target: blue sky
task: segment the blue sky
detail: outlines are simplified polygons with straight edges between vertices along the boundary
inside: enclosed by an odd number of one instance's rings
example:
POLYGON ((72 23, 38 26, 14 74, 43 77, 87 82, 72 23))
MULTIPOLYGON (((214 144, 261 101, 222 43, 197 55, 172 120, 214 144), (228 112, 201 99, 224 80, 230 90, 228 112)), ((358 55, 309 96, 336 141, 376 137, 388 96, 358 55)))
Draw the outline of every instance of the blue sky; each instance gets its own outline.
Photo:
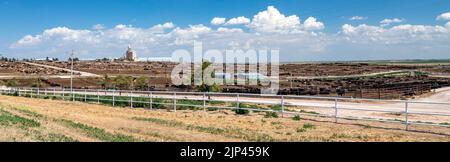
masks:
MULTIPOLYGON (((93 26, 100 23, 104 33, 97 32, 94 37, 102 36, 106 33, 113 33, 118 24, 123 24, 131 31, 143 32, 140 30, 152 28, 156 25, 171 22, 174 26, 164 31, 167 35, 177 29, 192 31, 192 26, 202 24, 213 31, 221 27, 241 29, 248 35, 244 38, 232 34, 222 35, 228 39, 219 42, 223 44, 234 44, 228 42, 233 42, 242 46, 250 40, 262 46, 253 45, 252 49, 264 47, 280 49, 282 60, 329 60, 380 59, 436 58, 450 58, 450 50, 444 46, 449 40, 450 35, 445 30, 440 33, 431 33, 425 30, 412 36, 398 35, 392 31, 386 31, 398 25, 414 25, 405 30, 416 31, 415 27, 424 26, 431 28, 426 30, 441 30, 432 27, 440 26, 446 29, 446 23, 450 21, 445 18, 437 20, 438 15, 450 12, 450 0, 280 0, 276 1, 252 0, 103 0, 0 0, 0 19, 3 23, 0 29, 0 52, 16 57, 29 57, 58 56, 71 48, 86 47, 86 49, 75 49, 85 56, 107 57, 120 56, 122 51, 115 52, 121 48, 111 48, 93 49, 99 46, 88 47, 84 44, 79 44, 84 40, 74 40, 55 45, 58 39, 65 40, 62 36, 57 37, 53 35, 47 39, 43 31, 60 27, 66 27, 73 35, 76 31, 85 30, 94 31, 93 26), (288 27, 289 31, 276 27, 276 31, 264 31, 255 26, 251 27, 253 23, 253 18, 260 12, 268 10, 268 6, 272 6, 283 15, 287 17, 294 15, 298 17, 300 24, 296 27, 288 27), (247 18, 251 22, 235 25, 214 25, 210 23, 214 17, 230 19, 241 16, 247 18), (293 35, 299 31, 306 31, 313 34, 300 34, 290 40, 299 42, 291 44, 280 41, 275 43, 265 40, 263 36, 284 40, 287 36, 287 32, 293 35), (308 30, 302 25, 308 17, 313 17, 324 25, 320 29, 308 30), (13 46, 27 35, 41 39, 31 47, 27 46, 13 46), (342 36, 343 27, 346 23, 360 32, 342 36), (373 46, 359 43, 365 40, 386 41, 373 46), (402 22, 394 22, 385 26, 379 23, 385 19, 397 19, 402 22), (401 40, 396 38, 411 37, 424 37, 418 41, 401 40), (425 51, 406 50, 410 47, 422 46, 425 51), (313 44, 304 40, 296 40, 297 37, 314 39, 313 44), (377 30, 369 27, 380 27, 386 34, 377 33, 377 30), (294 49, 296 44, 305 49, 303 53, 294 49), (351 45, 342 44, 341 38, 350 41, 351 45), (385 54, 377 54, 373 52, 375 47, 385 54), (358 15, 362 20, 349 20, 358 15), (320 46, 313 50, 311 46, 320 46), (399 43, 396 47, 392 42, 399 43), (375 34, 366 34, 371 31, 375 34), (319 34, 319 38, 313 36, 319 34), (367 57, 363 55, 369 53, 367 57)), ((196 34, 187 36, 181 35, 159 42, 151 41, 139 44, 144 38, 161 38, 152 34, 147 37, 125 37, 129 40, 122 39, 106 43, 122 46, 126 44, 137 44, 136 48, 141 50, 141 54, 145 56, 170 56, 170 50, 177 47, 189 47, 176 43, 172 46, 168 44, 179 37, 186 41, 201 40, 208 42, 211 37, 208 33, 196 34), (163 45, 166 50, 153 50, 163 45)), ((228 48, 227 45, 215 46, 205 44, 206 47, 217 48, 228 48)), ((104 43, 106 37, 98 43, 104 43)), ((402 34, 412 32, 402 31, 402 34)))

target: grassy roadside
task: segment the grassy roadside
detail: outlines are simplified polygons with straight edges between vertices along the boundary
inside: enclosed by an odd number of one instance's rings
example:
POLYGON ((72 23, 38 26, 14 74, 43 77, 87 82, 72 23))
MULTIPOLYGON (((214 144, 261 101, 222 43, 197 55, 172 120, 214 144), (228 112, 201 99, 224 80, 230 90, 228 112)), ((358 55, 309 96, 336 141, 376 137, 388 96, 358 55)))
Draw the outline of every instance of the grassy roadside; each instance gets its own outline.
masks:
MULTIPOLYGON (((359 125, 337 124, 311 120, 306 116, 295 116, 287 118, 277 118, 274 114, 254 113, 241 115, 229 110, 215 111, 199 111, 191 110, 172 112, 168 112, 164 110, 155 110, 151 111, 143 109, 120 108, 120 109, 101 105, 85 103, 65 104, 70 102, 33 99, 14 97, 0 96, 0 107, 11 114, 40 123, 40 127, 30 127, 28 132, 19 128, 20 122, 9 128, 19 130, 34 141, 103 141, 124 142, 147 141, 260 141, 264 142, 279 141, 397 141, 448 141, 448 138, 441 135, 409 132, 400 130, 381 129, 377 126, 385 123, 377 123, 373 126, 367 126, 369 122, 363 122, 359 125), (48 127, 48 123, 60 126, 56 127, 48 127), (64 131, 61 131, 60 127, 64 127, 64 131), (47 130, 52 128, 54 131, 47 130)), ((21 137, 14 140, 10 138, 3 138, 0 132, 0 141, 29 141, 21 137)), ((261 105, 239 105, 245 107, 253 107, 261 105)), ((272 109, 279 109, 275 105, 272 109)))
POLYGON ((117 142, 129 142, 140 141, 130 136, 125 135, 116 133, 116 134, 106 132, 104 129, 94 127, 84 124, 65 119, 49 119, 48 117, 30 110, 24 107, 15 107, 0 105, 0 126, 7 127, 17 127, 26 131, 26 134, 30 136, 37 141, 48 142, 76 142, 77 140, 59 133, 50 133, 46 134, 42 133, 45 128, 41 127, 39 120, 46 122, 55 122, 65 126, 69 128, 79 130, 85 134, 89 137, 95 138, 102 141, 117 142), (17 113, 13 114, 5 109, 8 109, 17 113), (24 117, 14 114, 20 114, 27 117, 24 117))
POLYGON ((175 127, 187 130, 191 130, 208 133, 213 134, 220 135, 233 138, 243 139, 248 141, 261 142, 271 142, 275 141, 272 137, 268 135, 241 129, 239 128, 226 128, 208 127, 196 125, 189 124, 185 124, 182 122, 177 121, 152 118, 132 117, 133 120, 149 122, 158 124, 166 126, 175 127))
POLYGON ((102 141, 115 142, 134 142, 139 141, 139 140, 131 136, 125 135, 119 133, 115 133, 115 134, 107 132, 103 129, 95 127, 65 119, 58 119, 54 120, 74 129, 78 129, 83 131, 87 136, 98 139, 102 141))
MULTIPOLYGON (((42 118, 43 116, 28 110, 20 109, 16 108, 6 107, 0 104, 0 127, 11 129, 20 129, 17 131, 21 132, 30 139, 34 139, 34 141, 51 142, 72 142, 77 141, 71 138, 61 134, 53 133, 46 134, 42 132, 42 125, 38 120, 31 118, 23 117, 15 114, 5 109, 13 109, 24 113, 33 117, 42 118)), ((11 138, 15 140, 16 136, 11 138)))

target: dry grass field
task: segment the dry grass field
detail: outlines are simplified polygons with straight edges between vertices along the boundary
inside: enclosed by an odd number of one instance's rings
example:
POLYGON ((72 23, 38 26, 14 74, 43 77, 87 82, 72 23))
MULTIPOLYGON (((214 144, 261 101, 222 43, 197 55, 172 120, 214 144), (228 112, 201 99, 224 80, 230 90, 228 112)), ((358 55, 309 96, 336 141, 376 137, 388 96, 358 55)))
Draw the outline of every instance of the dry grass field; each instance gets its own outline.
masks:
POLYGON ((85 103, 4 96, 0 96, 0 141, 79 141, 83 142, 96 141, 148 141, 152 142, 169 141, 218 141, 222 142, 231 141, 280 141, 284 142, 295 141, 348 141, 352 142, 367 141, 450 141, 450 128, 441 128, 423 127, 422 131, 403 131, 401 125, 396 126, 389 123, 344 121, 337 124, 330 122, 304 118, 270 118, 261 113, 251 113, 247 115, 237 115, 233 112, 228 110, 216 111, 194 111, 190 110, 171 112, 164 110, 153 110, 122 108, 116 108, 100 105, 85 103), (429 133, 428 130, 440 129, 439 133, 429 133))

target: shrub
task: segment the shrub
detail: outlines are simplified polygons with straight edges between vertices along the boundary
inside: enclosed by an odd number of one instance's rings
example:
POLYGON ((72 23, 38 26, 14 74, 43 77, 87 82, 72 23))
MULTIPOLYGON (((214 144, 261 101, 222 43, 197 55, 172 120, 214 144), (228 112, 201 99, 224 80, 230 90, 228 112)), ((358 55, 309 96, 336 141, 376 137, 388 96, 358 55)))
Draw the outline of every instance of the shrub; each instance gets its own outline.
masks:
MULTIPOLYGON (((245 109, 246 108, 248 108, 252 106, 245 104, 241 103, 240 102, 239 107, 240 108, 242 109, 237 109, 234 110, 236 114, 243 115, 249 114, 250 111, 245 109)), ((233 107, 237 107, 237 103, 233 103, 232 106, 233 107)))
POLYGON ((157 109, 161 109, 165 108, 164 104, 161 104, 165 102, 165 100, 158 98, 154 98, 152 99, 153 101, 152 108, 157 109))
POLYGON ((309 123, 305 123, 303 126, 304 129, 314 129, 315 127, 315 125, 309 123))
POLYGON ((216 105, 223 104, 226 102, 220 101, 208 101, 206 102, 212 105, 216 105))
POLYGON ((249 114, 249 110, 241 109, 236 109, 234 110, 236 114, 240 115, 244 115, 249 114))
POLYGON ((282 106, 280 105, 271 105, 270 108, 277 111, 281 111, 282 110, 282 106))
POLYGON ((216 111, 220 108, 214 107, 208 107, 207 110, 210 111, 216 111))
POLYGON ((180 104, 180 106, 178 106, 180 110, 184 110, 188 109, 193 110, 203 109, 203 101, 187 100, 177 100, 177 104, 180 104))
POLYGON ((318 113, 314 111, 312 111, 300 110, 300 113, 304 113, 317 115, 321 113, 318 113))
POLYGON ((440 125, 450 125, 450 123, 444 122, 446 123, 440 123, 440 125))
POLYGON ((278 118, 279 117, 277 113, 275 112, 266 112, 265 117, 268 118, 278 118))
POLYGON ((298 128, 296 131, 299 133, 306 132, 306 129, 302 128, 298 128))
POLYGON ((300 121, 301 119, 299 115, 295 115, 292 119, 296 121, 300 121))

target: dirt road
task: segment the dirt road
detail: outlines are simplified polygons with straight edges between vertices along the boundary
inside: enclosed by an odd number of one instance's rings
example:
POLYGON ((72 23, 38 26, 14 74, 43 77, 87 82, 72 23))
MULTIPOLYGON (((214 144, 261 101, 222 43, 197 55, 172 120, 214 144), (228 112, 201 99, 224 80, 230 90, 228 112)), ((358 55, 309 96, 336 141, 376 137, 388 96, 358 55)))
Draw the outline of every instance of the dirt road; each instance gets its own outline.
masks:
MULTIPOLYGON (((62 70, 67 72, 71 72, 71 70, 66 68, 62 68, 54 66, 40 64, 28 62, 22 62, 29 65, 30 65, 43 67, 48 68, 59 70, 62 70)), ((101 77, 101 76, 96 74, 85 72, 74 70, 73 71, 74 73, 79 74, 80 77, 101 77)))

